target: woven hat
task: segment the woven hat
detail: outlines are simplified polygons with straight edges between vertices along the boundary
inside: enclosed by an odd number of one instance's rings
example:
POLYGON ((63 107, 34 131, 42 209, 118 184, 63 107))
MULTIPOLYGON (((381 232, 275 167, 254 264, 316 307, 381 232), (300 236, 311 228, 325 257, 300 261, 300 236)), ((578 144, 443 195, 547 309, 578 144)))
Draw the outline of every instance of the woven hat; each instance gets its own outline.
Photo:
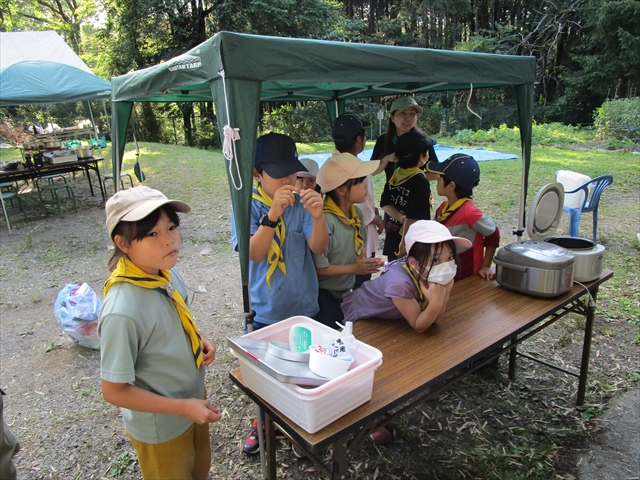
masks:
POLYGON ((468 248, 472 246, 472 242, 465 238, 452 236, 448 228, 439 222, 431 220, 419 220, 410 226, 405 236, 405 241, 406 251, 410 252, 412 247, 416 242, 425 243, 439 243, 450 240, 454 241, 456 245, 468 248))
POLYGON ((332 154, 322 166, 319 171, 316 179, 316 183, 321 186, 321 191, 325 194, 336 189, 350 179, 363 177, 371 174, 379 167, 379 160, 375 160, 364 162, 350 153, 344 153, 334 150, 332 154))
POLYGON ((188 212, 192 209, 188 204, 182 201, 169 199, 160 191, 144 186, 136 186, 138 187, 118 191, 106 203, 105 209, 106 213, 106 225, 110 238, 112 238, 112 232, 120 221, 137 221, 143 219, 163 205, 169 204, 178 212, 188 212))

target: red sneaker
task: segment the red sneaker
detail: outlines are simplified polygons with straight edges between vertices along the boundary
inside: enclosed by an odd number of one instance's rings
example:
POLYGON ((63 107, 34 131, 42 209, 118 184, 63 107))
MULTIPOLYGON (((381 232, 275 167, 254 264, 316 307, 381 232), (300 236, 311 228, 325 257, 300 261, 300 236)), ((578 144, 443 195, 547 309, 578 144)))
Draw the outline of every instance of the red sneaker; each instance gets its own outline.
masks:
MULTIPOLYGON (((251 455, 259 452, 259 443, 258 434, 257 421, 258 420, 254 419, 252 428, 248 435, 245 438, 242 449, 243 453, 251 455)), ((263 425, 263 437, 264 439, 265 430, 263 425)))

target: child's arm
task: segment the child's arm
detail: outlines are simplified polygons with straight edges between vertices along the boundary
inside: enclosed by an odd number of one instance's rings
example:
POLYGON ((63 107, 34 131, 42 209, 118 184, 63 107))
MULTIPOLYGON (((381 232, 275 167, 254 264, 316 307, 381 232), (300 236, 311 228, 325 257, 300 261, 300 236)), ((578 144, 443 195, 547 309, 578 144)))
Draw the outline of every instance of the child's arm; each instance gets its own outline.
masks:
POLYGON ((483 260, 482 265, 479 271, 478 270, 478 275, 488 280, 493 280, 495 277, 495 272, 491 268, 491 267, 496 250, 496 247, 489 246, 485 248, 485 254, 483 260))
POLYGON ((309 212, 313 219, 313 224, 312 233, 308 240, 308 244, 310 249, 313 253, 320 254, 326 250, 329 243, 329 238, 328 229, 323 211, 323 203, 322 196, 317 192, 311 189, 307 189, 300 194, 301 200, 304 206, 309 212))
MULTIPOLYGON (((272 241, 275 229, 267 226, 260 226, 256 232, 251 236, 249 244, 249 257, 252 262, 261 262, 266 256, 272 241)), ((285 209, 293 204, 295 200, 294 195, 294 187, 289 185, 284 185, 275 192, 273 199, 272 204, 268 213, 268 218, 272 221, 277 221, 282 215, 285 209)))
POLYGON ((368 259, 363 251, 355 260, 353 263, 344 265, 332 264, 327 267, 315 269, 319 277, 337 276, 346 275, 363 275, 377 273, 384 264, 384 259, 375 257, 368 259))
POLYGON ((221 419, 221 414, 219 409, 213 406, 206 400, 193 398, 183 399, 164 397, 128 383, 115 383, 102 380, 102 390, 103 396, 107 402, 119 407, 142 412, 176 415, 184 417, 195 423, 200 424, 214 423, 221 419))
POLYGON ((442 285, 429 282, 427 287, 422 280, 420 284, 422 291, 430 302, 424 311, 420 311, 420 306, 415 299, 393 298, 392 299, 396 307, 416 332, 422 333, 428 329, 433 323, 444 315, 451 290, 455 281, 451 280, 447 285, 442 285))

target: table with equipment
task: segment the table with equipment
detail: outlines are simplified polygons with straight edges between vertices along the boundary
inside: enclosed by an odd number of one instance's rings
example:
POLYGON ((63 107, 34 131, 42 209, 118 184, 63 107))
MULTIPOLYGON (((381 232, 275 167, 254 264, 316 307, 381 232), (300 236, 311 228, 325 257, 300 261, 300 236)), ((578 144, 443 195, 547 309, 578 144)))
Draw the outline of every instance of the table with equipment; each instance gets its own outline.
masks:
POLYGON ((29 168, 19 165, 17 169, 11 170, 0 170, 0 183, 33 180, 43 176, 84 171, 88 179, 91 195, 95 196, 90 174, 91 171, 95 172, 98 178, 97 185, 99 186, 103 201, 106 201, 105 193, 100 174, 99 163, 105 159, 96 155, 91 157, 55 164, 45 162, 40 166, 33 166, 29 168))
POLYGON ((571 375, 578 377, 577 406, 584 404, 597 294, 600 285, 612 277, 612 271, 604 271, 597 279, 583 286, 575 284, 566 292, 554 298, 539 298, 501 288, 497 283, 473 276, 456 283, 449 300, 445 317, 437 322, 424 333, 418 334, 403 320, 366 319, 354 323, 353 333, 357 339, 380 350, 384 360, 375 373, 372 399, 314 434, 309 434, 245 386, 240 368, 230 371, 230 379, 264 411, 266 424, 265 459, 267 475, 270 480, 276 478, 276 455, 275 425, 293 440, 321 470, 324 474, 333 479, 339 479, 346 475, 349 451, 353 451, 372 431, 411 409, 488 363, 504 352, 509 352, 509 378, 514 379, 517 355, 521 355, 571 375), (577 373, 517 351, 517 346, 571 312, 583 315, 586 319, 581 362, 577 373), (322 462, 322 449, 333 446, 333 460, 327 465, 322 462), (388 419, 372 426, 383 414, 388 419))

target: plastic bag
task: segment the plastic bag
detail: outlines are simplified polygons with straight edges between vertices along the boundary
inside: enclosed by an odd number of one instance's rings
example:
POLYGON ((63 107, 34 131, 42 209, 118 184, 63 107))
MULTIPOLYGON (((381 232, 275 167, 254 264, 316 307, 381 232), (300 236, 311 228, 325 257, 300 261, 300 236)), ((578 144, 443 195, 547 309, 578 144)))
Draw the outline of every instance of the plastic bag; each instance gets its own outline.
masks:
POLYGON ((76 341, 79 345, 90 348, 99 349, 99 340, 97 329, 99 315, 102 303, 92 288, 86 283, 81 282, 77 284, 67 284, 58 294, 54 307, 54 317, 64 332, 76 341))

